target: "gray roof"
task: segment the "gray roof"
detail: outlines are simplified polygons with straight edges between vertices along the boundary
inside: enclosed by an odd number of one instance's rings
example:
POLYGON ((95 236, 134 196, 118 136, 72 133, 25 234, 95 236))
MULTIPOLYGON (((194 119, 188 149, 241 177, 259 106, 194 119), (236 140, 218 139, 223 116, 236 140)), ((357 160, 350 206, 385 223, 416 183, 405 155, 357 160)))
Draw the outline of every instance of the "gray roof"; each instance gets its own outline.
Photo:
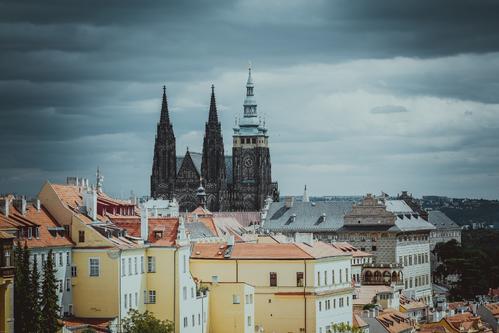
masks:
POLYGON ((435 227, 423 219, 417 213, 396 214, 396 218, 395 225, 352 225, 344 226, 344 215, 352 210, 353 201, 296 202, 288 209, 284 202, 273 202, 270 206, 263 227, 265 229, 276 232, 331 232, 341 229, 345 231, 380 230, 384 230, 394 232, 400 232, 430 230, 435 227), (322 214, 325 214, 325 222, 321 218, 322 214))
POLYGON ((188 222, 190 223, 185 223, 185 226, 188 233, 191 239, 196 239, 210 237, 215 237, 211 231, 201 222, 188 222))
MULTIPOLYGON (((190 155, 196 169, 199 174, 201 175, 201 174, 202 154, 197 152, 189 152, 190 155)), ((176 159, 176 165, 177 173, 179 171, 185 156, 177 156, 176 159)))
POLYGON ((291 207, 287 208, 284 202, 272 202, 269 208, 263 228, 273 231, 279 231, 283 232, 288 231, 307 232, 330 231, 339 229, 343 224, 343 218, 345 214, 351 210, 353 202, 347 201, 304 202, 297 202, 295 201, 291 207), (320 217, 325 213, 325 221, 320 217))
POLYGON ((446 215, 443 212, 436 210, 432 211, 428 211, 428 220, 431 224, 435 226, 437 230, 444 229, 460 229, 460 227, 452 220, 446 215))

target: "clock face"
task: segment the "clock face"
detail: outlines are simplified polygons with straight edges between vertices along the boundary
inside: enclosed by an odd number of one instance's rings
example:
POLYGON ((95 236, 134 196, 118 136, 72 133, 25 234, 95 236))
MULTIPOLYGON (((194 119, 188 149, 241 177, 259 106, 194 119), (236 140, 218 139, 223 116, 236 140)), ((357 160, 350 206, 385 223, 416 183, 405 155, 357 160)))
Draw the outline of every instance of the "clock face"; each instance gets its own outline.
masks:
POLYGON ((248 156, 246 157, 245 157, 243 161, 243 165, 247 168, 252 168, 254 163, 252 158, 248 156))

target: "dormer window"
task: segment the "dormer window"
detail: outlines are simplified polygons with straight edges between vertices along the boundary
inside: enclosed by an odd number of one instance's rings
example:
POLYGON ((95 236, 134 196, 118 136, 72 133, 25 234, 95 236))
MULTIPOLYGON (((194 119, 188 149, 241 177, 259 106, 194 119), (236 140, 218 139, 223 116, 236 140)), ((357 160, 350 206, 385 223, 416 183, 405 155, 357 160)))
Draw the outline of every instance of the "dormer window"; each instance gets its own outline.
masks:
POLYGON ((163 236, 163 231, 154 231, 155 238, 157 239, 161 239, 163 236))
POLYGON ((27 235, 28 239, 32 239, 32 234, 33 232, 32 227, 28 227, 27 230, 27 235))
POLYGON ((40 238, 39 227, 35 227, 35 238, 38 239, 40 238))
POLYGON ((326 221, 326 214, 324 213, 322 213, 320 217, 318 219, 317 224, 318 224, 322 223, 326 221))

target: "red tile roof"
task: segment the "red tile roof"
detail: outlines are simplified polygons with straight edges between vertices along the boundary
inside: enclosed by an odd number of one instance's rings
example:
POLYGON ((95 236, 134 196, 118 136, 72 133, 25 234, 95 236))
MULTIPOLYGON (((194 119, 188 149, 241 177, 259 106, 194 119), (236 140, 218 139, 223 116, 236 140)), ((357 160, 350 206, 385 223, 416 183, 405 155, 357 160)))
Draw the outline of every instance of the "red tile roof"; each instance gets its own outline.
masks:
POLYGON ((38 227, 39 233, 39 238, 35 237, 34 229, 31 239, 24 239, 30 248, 53 247, 64 247, 74 245, 68 236, 66 236, 62 230, 54 230, 57 228, 61 229, 62 227, 48 211, 45 207, 41 206, 40 211, 32 204, 28 203, 26 207, 26 211, 24 215, 11 204, 9 210, 9 216, 1 215, 0 218, 0 226, 11 229, 19 229, 25 227, 38 227))
POLYGON ((347 242, 335 242, 330 245, 344 252, 346 252, 351 253, 353 257, 360 257, 373 256, 373 254, 362 251, 358 249, 352 245, 347 242))
POLYGON ((236 243, 230 247, 225 243, 202 243, 194 244, 192 254, 192 258, 206 259, 256 259, 267 260, 280 259, 285 260, 310 259, 314 259, 337 256, 345 254, 335 249, 329 245, 321 242, 315 242, 312 246, 301 243, 236 243), (229 256, 226 258, 224 256, 226 249, 229 256))

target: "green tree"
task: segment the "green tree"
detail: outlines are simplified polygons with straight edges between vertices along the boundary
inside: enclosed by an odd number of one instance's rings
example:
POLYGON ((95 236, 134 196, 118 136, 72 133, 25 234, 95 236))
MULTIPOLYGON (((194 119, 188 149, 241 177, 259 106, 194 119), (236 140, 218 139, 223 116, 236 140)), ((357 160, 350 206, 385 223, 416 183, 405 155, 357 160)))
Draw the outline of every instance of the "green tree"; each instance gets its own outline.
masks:
POLYGON ((40 286, 39 284, 40 280, 40 276, 37 267, 37 263, 38 262, 34 261, 32 267, 30 279, 29 290, 29 302, 27 310, 27 316, 30 320, 31 326, 30 324, 29 332, 36 333, 41 331, 41 327, 40 323, 41 319, 40 294, 40 286))
POLYGON ((52 250, 50 250, 46 261, 43 267, 43 272, 42 295, 40 304, 42 313, 41 314, 41 333, 57 333, 61 326, 59 320, 60 309, 58 305, 57 288, 57 283, 55 277, 55 271, 52 250))
POLYGON ((152 333, 170 333, 174 332, 174 326, 173 322, 166 320, 160 320, 154 317, 152 313, 148 311, 141 313, 133 308, 129 312, 127 317, 123 321, 123 331, 126 333, 141 333, 145 332, 152 333))
POLYGON ((29 319, 27 312, 29 301, 28 295, 29 291, 29 280, 30 276, 29 261, 29 250, 18 241, 17 245, 14 249, 15 268, 14 289, 14 319, 15 317, 14 326, 15 332, 24 333, 30 332, 28 330, 29 319))
POLYGON ((361 333, 362 329, 358 327, 354 327, 346 323, 342 322, 343 323, 332 323, 330 330, 326 333, 361 333))

